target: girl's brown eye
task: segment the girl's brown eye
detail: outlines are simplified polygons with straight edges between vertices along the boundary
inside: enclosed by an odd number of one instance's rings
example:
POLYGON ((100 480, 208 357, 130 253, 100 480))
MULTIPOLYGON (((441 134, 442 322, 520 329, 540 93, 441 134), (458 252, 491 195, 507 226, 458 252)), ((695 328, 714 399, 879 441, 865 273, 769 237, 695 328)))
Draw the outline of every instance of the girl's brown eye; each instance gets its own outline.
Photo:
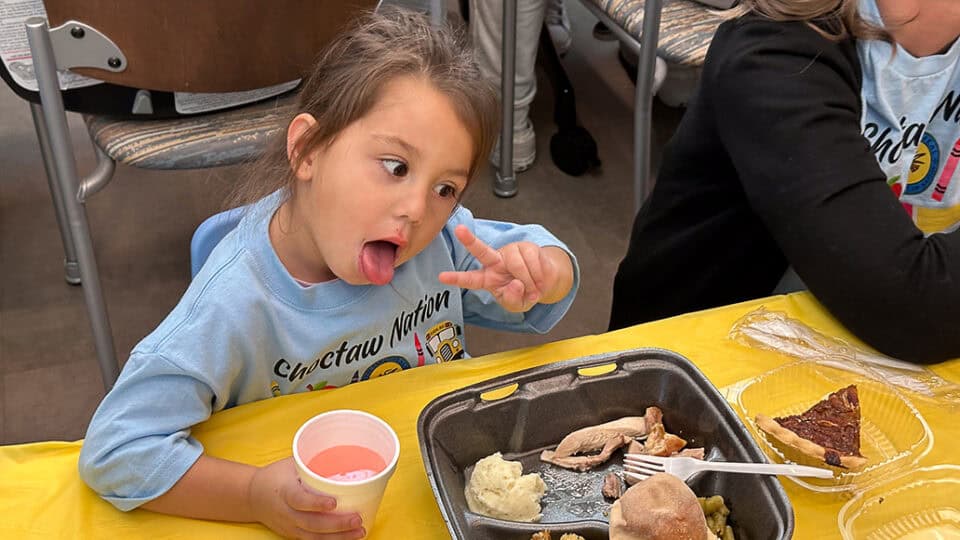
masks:
POLYGON ((445 198, 456 198, 457 194, 456 188, 450 185, 446 184, 441 184, 436 187, 436 192, 440 197, 445 198))
POLYGON ((408 165, 402 161, 394 159, 381 159, 381 162, 386 170, 393 176, 404 177, 408 172, 408 165))

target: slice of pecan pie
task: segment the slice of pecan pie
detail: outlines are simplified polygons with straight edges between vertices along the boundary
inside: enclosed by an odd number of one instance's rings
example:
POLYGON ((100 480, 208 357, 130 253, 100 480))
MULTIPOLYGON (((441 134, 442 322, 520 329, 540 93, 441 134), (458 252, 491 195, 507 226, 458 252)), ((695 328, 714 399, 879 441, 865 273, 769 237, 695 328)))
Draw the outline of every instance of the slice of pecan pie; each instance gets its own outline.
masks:
POLYGON ((757 425, 764 431, 786 444, 815 459, 822 460, 829 465, 853 469, 861 467, 867 463, 867 459, 860 454, 860 433, 861 417, 859 400, 856 386, 852 385, 832 393, 826 398, 799 415, 771 418, 761 414, 756 417, 757 425))

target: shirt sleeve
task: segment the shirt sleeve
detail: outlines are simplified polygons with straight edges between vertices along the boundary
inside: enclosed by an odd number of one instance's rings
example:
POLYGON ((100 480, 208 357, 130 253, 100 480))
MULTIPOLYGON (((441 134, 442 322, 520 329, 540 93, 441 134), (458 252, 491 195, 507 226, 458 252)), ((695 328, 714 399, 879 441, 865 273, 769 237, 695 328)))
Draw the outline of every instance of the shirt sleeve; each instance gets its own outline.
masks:
POLYGON ((960 355, 960 334, 951 326, 960 319, 960 233, 922 235, 892 193, 860 128, 859 64, 840 44, 829 42, 801 23, 768 23, 733 25, 739 39, 710 72, 704 72, 704 82, 715 95, 713 112, 720 137, 731 158, 749 202, 812 293, 854 334, 883 352, 908 361, 935 362, 960 355))
POLYGON ((563 250, 569 255, 574 271, 574 280, 571 289, 564 298, 553 304, 538 304, 525 313, 512 313, 503 309, 488 291, 463 289, 464 322, 493 329, 544 334, 549 331, 561 320, 572 304, 579 286, 580 275, 576 257, 566 245, 540 225, 523 225, 475 218, 469 210, 460 206, 453 214, 442 232, 446 244, 452 255, 455 269, 461 271, 478 269, 482 267, 476 259, 459 241, 453 234, 456 225, 464 224, 481 240, 493 248, 498 249, 508 244, 521 241, 531 242, 541 247, 554 246, 563 250))
POLYGON ((211 415, 214 393, 209 385, 160 356, 153 354, 133 354, 130 358, 116 384, 103 400, 91 421, 79 458, 79 475, 91 488, 120 510, 128 511, 154 499, 168 491, 203 453, 202 445, 190 435, 190 427, 205 420, 211 415))

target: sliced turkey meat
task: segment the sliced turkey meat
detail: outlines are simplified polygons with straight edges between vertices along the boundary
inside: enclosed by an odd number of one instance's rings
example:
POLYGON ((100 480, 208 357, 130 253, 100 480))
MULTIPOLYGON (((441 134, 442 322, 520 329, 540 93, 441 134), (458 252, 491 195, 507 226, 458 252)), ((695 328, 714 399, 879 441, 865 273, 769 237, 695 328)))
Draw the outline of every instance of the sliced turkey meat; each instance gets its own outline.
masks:
POLYGON ((568 456, 559 456, 555 451, 547 450, 542 451, 540 457, 541 461, 547 462, 565 468, 580 471, 585 471, 603 463, 611 457, 612 453, 621 447, 628 444, 631 440, 628 435, 612 435, 606 442, 599 454, 568 456))
POLYGON ((654 424, 661 423, 662 413, 657 407, 648 407, 643 417, 626 417, 602 424, 580 429, 569 434, 561 440, 555 451, 556 457, 564 457, 593 452, 603 448, 608 440, 618 435, 625 435, 631 438, 645 437, 654 424))

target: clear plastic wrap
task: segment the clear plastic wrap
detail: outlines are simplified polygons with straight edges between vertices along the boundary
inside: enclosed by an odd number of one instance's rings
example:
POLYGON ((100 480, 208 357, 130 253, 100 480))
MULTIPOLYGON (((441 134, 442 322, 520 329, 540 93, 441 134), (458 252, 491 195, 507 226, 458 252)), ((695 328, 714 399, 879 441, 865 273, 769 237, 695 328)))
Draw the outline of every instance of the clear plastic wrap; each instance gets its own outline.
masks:
POLYGON ((938 405, 948 407, 952 410, 960 411, 960 386, 941 377, 928 368, 894 359, 850 344, 839 338, 827 336, 788 316, 784 312, 770 311, 762 307, 745 315, 734 324, 729 334, 730 338, 745 346, 774 351, 802 360, 814 361, 820 364, 873 377, 895 386, 911 398, 935 401, 938 405))

